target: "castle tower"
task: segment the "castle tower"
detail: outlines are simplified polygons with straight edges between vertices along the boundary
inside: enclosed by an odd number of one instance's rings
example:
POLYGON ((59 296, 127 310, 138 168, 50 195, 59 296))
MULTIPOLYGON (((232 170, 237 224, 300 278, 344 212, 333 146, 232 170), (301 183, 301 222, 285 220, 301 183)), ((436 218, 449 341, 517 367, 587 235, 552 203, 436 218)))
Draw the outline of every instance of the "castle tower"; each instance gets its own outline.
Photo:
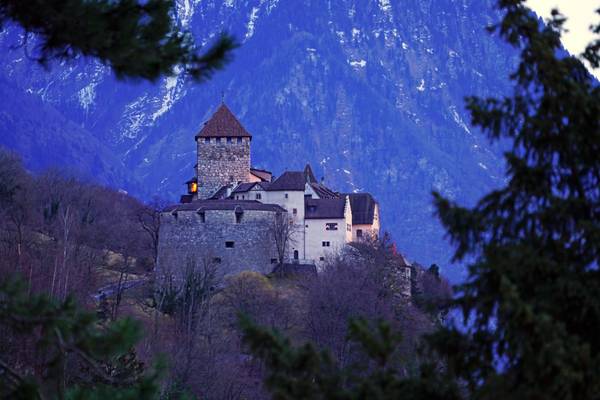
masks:
POLYGON ((250 176, 251 163, 250 158, 250 148, 251 136, 240 123, 224 103, 219 108, 196 136, 198 161, 197 166, 198 199, 205 199, 209 198, 222 187, 230 183, 247 182, 250 176))

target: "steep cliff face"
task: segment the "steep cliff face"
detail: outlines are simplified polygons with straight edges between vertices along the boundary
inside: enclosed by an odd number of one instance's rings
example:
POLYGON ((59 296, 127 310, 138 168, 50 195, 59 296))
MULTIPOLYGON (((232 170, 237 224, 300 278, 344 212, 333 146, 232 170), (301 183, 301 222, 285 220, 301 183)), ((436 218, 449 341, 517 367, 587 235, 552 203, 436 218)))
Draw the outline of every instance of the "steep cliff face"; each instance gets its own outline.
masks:
MULTIPOLYGON (((181 75, 150 84, 114 81, 105 65, 81 60, 54 66, 47 72, 26 58, 22 49, 7 50, 19 40, 19 31, 11 27, 0 34, 0 77, 58 112, 68 123, 61 135, 69 139, 69 132, 84 130, 136 177, 118 182, 134 193, 149 195, 155 193, 174 198, 184 190, 182 183, 194 174, 195 154, 194 136, 218 104, 224 91, 226 102, 253 136, 253 164, 280 173, 285 169, 301 169, 308 160, 330 185, 343 191, 362 190, 371 192, 380 200, 384 229, 390 230, 407 257, 444 264, 450 256, 450 247, 442 241, 443 231, 432 214, 430 191, 437 190, 452 198, 468 204, 502 181, 503 171, 500 155, 469 123, 463 100, 465 95, 494 96, 507 91, 507 77, 516 62, 515 52, 485 31, 486 26, 500 19, 491 0, 304 0, 292 1, 264 0, 177 0, 177 19, 184 29, 190 29, 200 42, 208 42, 223 29, 234 34, 242 44, 230 65, 207 84, 193 85, 181 75)), ((0 141, 27 153, 27 146, 20 145, 21 129, 2 129, 0 141)), ((68 163, 78 149, 71 147, 52 161, 68 163)), ((10 116, 10 109, 4 107, 0 122, 10 116)), ((102 168, 94 174, 103 177, 102 168)))

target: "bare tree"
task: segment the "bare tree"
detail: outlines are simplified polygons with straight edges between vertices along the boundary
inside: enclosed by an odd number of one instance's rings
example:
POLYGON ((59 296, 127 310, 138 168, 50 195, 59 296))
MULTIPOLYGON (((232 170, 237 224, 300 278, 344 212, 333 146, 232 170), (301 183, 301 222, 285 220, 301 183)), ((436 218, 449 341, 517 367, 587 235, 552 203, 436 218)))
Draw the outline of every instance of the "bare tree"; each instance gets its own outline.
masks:
POLYGON ((137 213, 137 219, 142 229, 149 237, 151 247, 154 267, 156 265, 158 253, 159 232, 160 226, 160 213, 166 204, 156 197, 150 204, 140 207, 137 213))
POLYGON ((294 223, 292 219, 287 219, 287 213, 279 212, 274 217, 268 226, 268 232, 270 240, 272 240, 276 248, 278 259, 279 270, 281 271, 284 263, 287 257, 288 250, 290 246, 296 243, 296 236, 301 231, 299 225, 294 223))

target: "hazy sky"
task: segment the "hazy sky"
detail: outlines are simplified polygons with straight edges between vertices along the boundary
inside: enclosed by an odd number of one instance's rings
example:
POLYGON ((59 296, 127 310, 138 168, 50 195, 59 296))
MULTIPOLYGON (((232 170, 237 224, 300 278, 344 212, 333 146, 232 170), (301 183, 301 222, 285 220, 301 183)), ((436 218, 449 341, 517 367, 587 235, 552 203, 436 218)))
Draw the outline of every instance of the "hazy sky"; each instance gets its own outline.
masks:
MULTIPOLYGON (((550 11, 554 8, 558 8, 568 19, 565 26, 568 31, 563 37, 563 43, 568 50, 573 54, 580 54, 593 36, 589 29, 590 24, 596 24, 600 21, 600 17, 594 11, 600 7, 600 0, 527 0, 527 4, 541 16, 545 18, 550 17, 550 11)), ((595 74, 600 80, 600 71, 596 70, 595 74)))

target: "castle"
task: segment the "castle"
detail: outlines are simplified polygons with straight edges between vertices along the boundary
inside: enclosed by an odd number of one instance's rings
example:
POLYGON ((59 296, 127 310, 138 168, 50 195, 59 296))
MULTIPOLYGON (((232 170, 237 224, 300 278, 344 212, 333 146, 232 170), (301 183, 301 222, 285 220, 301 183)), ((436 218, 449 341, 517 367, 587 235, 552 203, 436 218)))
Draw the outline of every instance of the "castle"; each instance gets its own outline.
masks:
POLYGON ((158 268, 162 274, 177 274, 189 263, 217 263, 225 274, 233 274, 247 269, 269 274, 279 262, 321 266, 328 257, 337 253, 349 243, 378 237, 380 228, 379 205, 369 193, 339 193, 327 187, 316 179, 309 164, 301 171, 287 171, 276 178, 269 171, 253 168, 251 162, 251 147, 252 137, 223 102, 195 137, 197 148, 196 176, 187 182, 188 194, 182 196, 180 204, 168 207, 161 214, 158 256, 158 268))

